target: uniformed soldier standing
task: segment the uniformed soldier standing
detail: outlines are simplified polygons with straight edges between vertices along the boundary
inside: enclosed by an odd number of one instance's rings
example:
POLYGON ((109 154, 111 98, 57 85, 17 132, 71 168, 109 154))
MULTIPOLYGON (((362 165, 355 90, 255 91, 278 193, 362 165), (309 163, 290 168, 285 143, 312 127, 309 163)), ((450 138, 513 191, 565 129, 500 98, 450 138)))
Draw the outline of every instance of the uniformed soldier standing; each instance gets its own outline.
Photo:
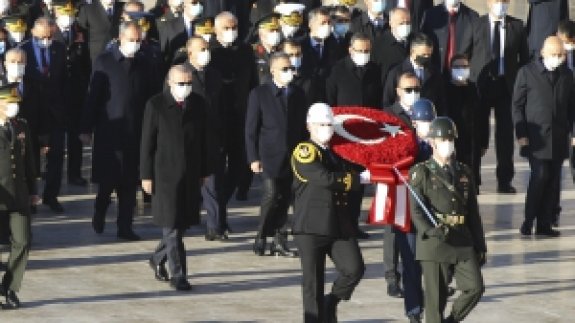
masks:
MULTIPOLYGON (((264 17, 257 23, 258 42, 253 45, 253 47, 259 82, 260 85, 270 81, 271 79, 271 75, 269 71, 269 61, 271 54, 277 51, 282 38, 280 31, 279 16, 278 14, 271 14, 264 17)), ((255 37, 256 30, 255 29, 249 37, 248 35, 248 41, 255 37)))
POLYGON ((411 216, 417 230, 416 259, 420 261, 424 279, 424 298, 426 323, 458 322, 464 319, 479 301, 484 291, 484 284, 480 268, 485 261, 486 245, 477 203, 473 174, 469 167, 455 160, 454 155, 454 141, 457 136, 457 130, 452 120, 446 117, 438 117, 431 124, 428 136, 433 148, 432 158, 413 167, 410 172, 410 182, 418 198, 410 195, 411 216), (454 302, 450 316, 444 321, 442 316, 447 303, 449 278, 451 269, 461 294, 454 302), (432 218, 438 225, 433 225, 432 218))
POLYGON ((323 103, 316 103, 310 107, 307 116, 307 126, 310 133, 310 140, 299 144, 294 150, 291 160, 294 177, 295 196, 293 233, 299 252, 303 274, 302 283, 304 314, 304 322, 337 322, 337 304, 342 300, 349 300, 365 271, 365 266, 355 234, 354 220, 348 209, 348 192, 359 188, 361 182, 369 182, 369 171, 359 174, 352 171, 348 164, 330 149, 329 142, 333 134, 333 114, 330 107, 323 103), (330 294, 324 296, 325 261, 328 254, 340 274, 334 283, 330 294))
POLYGON ((22 119, 14 117, 18 114, 18 103, 20 99, 17 89, 18 83, 12 83, 0 88, 0 217, 8 217, 9 228, 11 236, 10 241, 10 251, 6 271, 3 277, 0 292, 5 298, 4 309, 15 309, 20 307, 20 302, 16 294, 20 289, 28 257, 31 233, 30 216, 30 205, 38 203, 39 199, 37 195, 35 182, 37 175, 31 137, 26 122, 22 119))

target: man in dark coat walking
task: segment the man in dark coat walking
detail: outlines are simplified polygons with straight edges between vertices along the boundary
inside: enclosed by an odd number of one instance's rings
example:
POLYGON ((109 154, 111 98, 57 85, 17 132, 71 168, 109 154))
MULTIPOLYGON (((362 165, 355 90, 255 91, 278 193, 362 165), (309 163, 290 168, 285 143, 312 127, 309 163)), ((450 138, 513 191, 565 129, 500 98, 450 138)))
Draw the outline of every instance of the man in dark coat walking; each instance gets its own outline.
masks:
POLYGON ((106 45, 114 38, 118 35, 118 27, 120 23, 120 19, 122 12, 123 2, 112 0, 95 0, 94 2, 82 5, 78 14, 78 25, 88 32, 90 57, 93 63, 100 53, 104 50, 106 45))
POLYGON ((154 72, 153 65, 143 53, 138 51, 141 40, 141 30, 137 22, 125 22, 120 29, 119 46, 102 54, 96 59, 82 122, 82 140, 86 143, 91 143, 91 133, 94 132, 94 140, 92 166, 92 182, 99 184, 92 225, 96 233, 102 233, 104 229, 106 211, 110 202, 110 195, 115 190, 117 194, 119 207, 118 216, 118 238, 138 241, 139 237, 131 230, 139 176, 138 172, 139 154, 143 109, 148 98, 159 91, 159 86, 153 81, 158 79, 154 72))
POLYGON ((168 73, 169 88, 151 98, 146 105, 143 123, 140 162, 140 173, 143 189, 152 196, 152 214, 154 223, 163 228, 163 238, 148 262, 154 271, 156 279, 165 281, 169 280, 171 286, 177 290, 188 290, 192 287, 187 280, 187 270, 184 245, 182 239, 184 232, 189 226, 198 224, 200 219, 200 184, 209 176, 206 134, 206 119, 205 102, 202 97, 192 92, 192 70, 183 65, 174 65, 168 73), (169 275, 164 265, 168 262, 170 272, 169 275))

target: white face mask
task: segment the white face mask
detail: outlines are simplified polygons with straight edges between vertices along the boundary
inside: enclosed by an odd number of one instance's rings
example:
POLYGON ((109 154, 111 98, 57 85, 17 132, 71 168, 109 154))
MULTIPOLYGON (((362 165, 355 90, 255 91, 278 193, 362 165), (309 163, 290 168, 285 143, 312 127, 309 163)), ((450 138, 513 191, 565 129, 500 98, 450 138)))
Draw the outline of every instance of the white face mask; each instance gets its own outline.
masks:
POLYGON ((11 63, 6 65, 6 73, 8 78, 12 80, 17 80, 21 79, 24 75, 25 71, 25 64, 15 64, 11 63))
POLYGON ((280 35, 279 31, 274 31, 269 33, 268 33, 266 38, 267 45, 272 46, 276 46, 280 43, 281 39, 281 35, 280 35))
POLYGON ((395 35, 398 39, 398 40, 402 41, 406 40, 409 35, 411 32, 411 25, 409 24, 402 24, 398 26, 397 27, 395 31, 395 35))
POLYGON ((447 141, 437 142, 436 144, 437 152, 440 157, 445 159, 449 158, 453 155, 455 148, 454 141, 446 140, 447 141))
POLYGON ((368 53, 353 53, 351 56, 352 61, 358 66, 364 66, 369 63, 370 59, 370 54, 368 53))
POLYGON ((409 93, 404 93, 403 97, 401 99, 403 105, 410 108, 413 106, 414 102, 418 100, 420 97, 420 93, 418 92, 413 91, 409 93))
POLYGON ((202 34, 201 37, 208 43, 210 42, 212 35, 213 34, 202 34))
POLYGON ((232 29, 234 30, 227 30, 223 31, 222 36, 222 42, 226 44, 230 44, 234 42, 237 39, 238 35, 238 30, 236 29, 232 29))
POLYGON ((468 68, 453 68, 451 71, 451 75, 453 80, 463 82, 468 80, 470 76, 470 69, 468 68))
POLYGON ((282 25, 281 28, 283 36, 287 38, 291 37, 299 30, 299 26, 282 25))
POLYGON ((56 19, 56 23, 60 30, 68 30, 73 23, 74 21, 74 17, 69 16, 65 15, 61 15, 56 19))
POLYGON ((192 86, 190 85, 182 85, 175 84, 171 85, 170 90, 174 98, 177 102, 181 102, 185 100, 190 94, 192 90, 192 86))
POLYGON ((198 53, 197 58, 197 63, 202 67, 204 67, 209 64, 209 63, 211 59, 211 55, 209 50, 205 50, 198 53))
POLYGON ((325 39, 330 36, 331 30, 331 26, 329 25, 323 25, 319 26, 316 32, 315 36, 320 39, 325 39))
POLYGON ((327 145, 333 136, 334 132, 334 130, 333 126, 327 125, 323 125, 321 126, 317 126, 315 129, 315 138, 318 142, 319 143, 323 145, 327 145))
POLYGON ((121 44, 120 49, 120 50, 125 57, 133 57, 140 48, 141 43, 139 42, 125 42, 121 44))
POLYGON ((417 133, 418 137, 422 138, 426 138, 429 132, 431 122, 427 121, 415 121, 415 126, 417 133))
POLYGON ((350 28, 350 24, 348 23, 335 23, 333 27, 333 31, 337 36, 341 37, 345 36, 348 32, 350 28))
POLYGON ((543 63, 548 71, 553 71, 562 64, 564 60, 563 59, 559 57, 552 56, 550 57, 544 57, 543 59, 543 63))
POLYGON ((301 67, 302 60, 302 56, 299 56, 295 57, 290 57, 290 61, 291 65, 297 69, 301 67))
POLYGON ((194 18, 201 15, 203 12, 203 7, 201 3, 195 3, 197 4, 192 4, 188 5, 188 11, 187 9, 188 14, 188 18, 194 18))
POLYGON ((18 114, 19 110, 19 104, 17 103, 9 103, 6 105, 6 109, 5 114, 7 118, 12 118, 16 116, 18 114))
POLYGON ((566 51, 571 51, 575 50, 575 44, 571 43, 566 43, 565 42, 564 47, 566 51))
POLYGON ((445 0, 444 2, 446 7, 449 9, 456 8, 459 4, 461 0, 445 0))
POLYGON ((280 80, 281 84, 285 86, 289 84, 293 79, 294 75, 292 71, 290 70, 289 70, 284 72, 285 71, 280 72, 280 80))
POLYGON ((495 2, 492 6, 491 11, 494 16, 498 18, 503 18, 507 13, 509 4, 507 3, 499 2, 495 2))
POLYGON ((14 42, 19 43, 23 40, 24 36, 24 33, 22 32, 10 32, 10 36, 14 42))
POLYGON ((372 3, 372 9, 373 13, 377 14, 381 14, 384 10, 385 6, 385 4, 383 0, 373 0, 372 3))

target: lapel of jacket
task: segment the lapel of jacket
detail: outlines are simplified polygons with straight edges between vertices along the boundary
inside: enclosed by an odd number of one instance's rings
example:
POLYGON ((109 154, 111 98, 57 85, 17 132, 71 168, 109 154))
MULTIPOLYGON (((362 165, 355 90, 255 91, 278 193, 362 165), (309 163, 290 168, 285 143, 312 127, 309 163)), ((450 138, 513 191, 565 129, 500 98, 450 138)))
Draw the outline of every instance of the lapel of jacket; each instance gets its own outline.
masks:
POLYGON ((491 40, 492 42, 491 35, 491 27, 489 17, 488 15, 484 15, 484 16, 480 18, 479 27, 480 25, 480 32, 482 33, 482 37, 485 41, 485 46, 484 50, 485 56, 487 62, 491 61, 491 40))

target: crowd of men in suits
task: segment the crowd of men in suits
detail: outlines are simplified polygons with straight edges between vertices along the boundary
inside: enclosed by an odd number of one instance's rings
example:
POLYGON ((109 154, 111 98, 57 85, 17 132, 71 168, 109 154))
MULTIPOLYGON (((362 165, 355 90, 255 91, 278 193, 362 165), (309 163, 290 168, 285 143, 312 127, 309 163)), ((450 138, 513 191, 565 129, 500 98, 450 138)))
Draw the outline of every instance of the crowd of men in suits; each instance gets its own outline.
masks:
MULTIPOLYGON (((333 6, 323 6, 321 0, 287 1, 265 0, 159 0, 149 12, 136 0, 121 2, 116 0, 66 1, 58 0, 2 1, 0 37, 1 84, 15 84, 21 98, 19 116, 28 123, 37 173, 43 177, 42 203, 57 214, 65 211, 58 199, 66 159, 68 184, 86 186, 82 171, 82 145, 92 145, 92 182, 98 185, 92 225, 96 234, 105 231, 107 209, 114 191, 118 201, 117 236, 130 241, 141 239, 131 228, 138 189, 142 188, 145 201, 151 202, 154 222, 164 228, 162 240, 150 262, 159 280, 169 279, 175 289, 188 289, 182 236, 187 226, 198 223, 201 202, 207 211, 205 240, 226 240, 231 232, 227 217, 227 202, 233 197, 246 201, 254 173, 261 175, 263 185, 260 222, 253 247, 254 254, 263 255, 269 250, 266 238, 273 238, 269 251, 286 257, 298 254, 288 247, 289 222, 287 214, 292 198, 293 173, 288 161, 296 145, 307 138, 306 111, 311 104, 322 101, 331 106, 360 106, 391 111, 403 108, 409 116, 411 105, 421 97, 432 101, 439 115, 451 117, 457 125, 456 157, 471 167, 479 190, 481 160, 489 146, 490 116, 494 111, 497 192, 514 194, 514 132, 523 157, 528 158, 532 171, 527 197, 526 218, 520 233, 529 237, 536 222, 536 233, 556 237, 560 210, 559 185, 561 162, 571 154, 572 107, 575 24, 568 20, 567 0, 531 1, 527 24, 508 14, 509 0, 486 0, 489 12, 482 16, 459 0, 448 0, 435 6, 431 0, 365 0, 365 10, 358 9, 356 0, 337 0, 333 6), (417 82, 399 82, 405 76, 415 75, 417 82), (171 273, 163 266, 168 260, 171 273)), ((369 238, 358 226, 364 185, 349 193, 349 207, 356 237, 369 238)), ((401 295, 396 272, 392 269, 388 294, 401 295)))

